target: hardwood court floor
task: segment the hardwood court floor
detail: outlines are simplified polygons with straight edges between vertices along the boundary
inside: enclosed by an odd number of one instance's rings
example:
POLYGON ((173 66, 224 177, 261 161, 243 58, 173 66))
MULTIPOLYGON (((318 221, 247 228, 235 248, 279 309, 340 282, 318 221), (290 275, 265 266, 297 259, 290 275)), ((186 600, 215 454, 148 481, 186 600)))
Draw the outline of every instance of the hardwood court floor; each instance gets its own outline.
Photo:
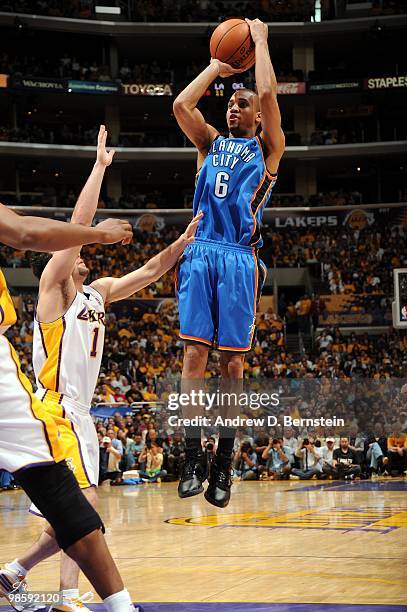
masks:
MULTIPOLYGON (((260 602, 365 604, 368 611, 373 604, 382 604, 382 610, 388 610, 391 604, 407 608, 407 479, 387 479, 375 482, 328 482, 308 481, 235 483, 230 506, 222 510, 209 505, 202 496, 179 501, 176 492, 176 483, 115 488, 105 484, 100 490, 100 511, 107 527, 106 534, 112 553, 135 602, 260 602)), ((39 535, 42 521, 27 512, 27 499, 22 492, 0 493, 0 563, 14 559, 39 535)), ((30 588, 36 590, 58 590, 58 558, 54 557, 33 570, 30 575, 30 588)), ((90 590, 85 578, 81 578, 81 593, 90 590)), ((275 610, 297 609, 280 605, 275 610)), ((190 610, 181 605, 178 610, 190 610)))

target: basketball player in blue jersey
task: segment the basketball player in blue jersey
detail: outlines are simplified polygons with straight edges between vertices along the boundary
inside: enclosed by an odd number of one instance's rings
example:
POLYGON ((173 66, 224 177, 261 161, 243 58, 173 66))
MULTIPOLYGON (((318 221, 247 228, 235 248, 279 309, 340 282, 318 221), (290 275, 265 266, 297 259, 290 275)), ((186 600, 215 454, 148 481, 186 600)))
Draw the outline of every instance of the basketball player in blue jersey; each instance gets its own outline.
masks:
MULTIPOLYGON (((247 20, 255 46, 255 72, 257 92, 245 89, 237 90, 229 101, 226 116, 229 133, 227 138, 220 135, 217 129, 207 123, 196 105, 216 78, 230 76, 239 71, 215 59, 179 94, 174 103, 174 113, 180 127, 198 149, 198 171, 193 205, 194 213, 205 212, 197 231, 195 243, 186 249, 179 263, 177 274, 177 290, 179 303, 180 337, 185 340, 183 371, 184 390, 193 381, 204 380, 209 348, 215 348, 221 352, 221 380, 228 389, 242 388, 244 354, 251 349, 255 328, 256 309, 265 275, 265 267, 259 265, 257 251, 262 245, 260 230, 262 214, 277 178, 278 165, 286 147, 277 98, 277 82, 269 54, 267 25, 257 19, 247 20)), ((211 465, 206 499, 215 506, 224 507, 229 503, 231 483, 231 458, 235 434, 235 429, 222 427, 216 455, 211 465)), ((189 497, 201 493, 208 473, 202 448, 200 428, 186 427, 186 459, 178 490, 180 497, 189 497)))

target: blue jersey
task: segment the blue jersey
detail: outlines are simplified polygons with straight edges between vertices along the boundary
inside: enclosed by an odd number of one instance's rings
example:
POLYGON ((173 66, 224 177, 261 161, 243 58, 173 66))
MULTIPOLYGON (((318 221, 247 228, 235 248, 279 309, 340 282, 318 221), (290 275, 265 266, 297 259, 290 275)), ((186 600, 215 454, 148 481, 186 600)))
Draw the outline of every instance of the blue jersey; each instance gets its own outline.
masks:
POLYGON ((266 170, 262 141, 258 136, 251 138, 225 138, 219 135, 212 144, 197 177, 193 206, 194 215, 201 210, 205 215, 198 225, 196 237, 225 243, 261 247, 262 243, 260 228, 263 211, 277 179, 277 175, 272 175, 266 170))

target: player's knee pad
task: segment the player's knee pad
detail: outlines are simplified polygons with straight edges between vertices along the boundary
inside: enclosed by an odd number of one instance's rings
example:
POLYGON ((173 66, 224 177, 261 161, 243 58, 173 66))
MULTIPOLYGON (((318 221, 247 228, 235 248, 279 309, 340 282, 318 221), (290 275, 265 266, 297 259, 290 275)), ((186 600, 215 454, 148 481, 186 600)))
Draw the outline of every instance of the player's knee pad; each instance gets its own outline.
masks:
POLYGON ((72 471, 67 466, 64 462, 44 466, 32 467, 18 471, 15 476, 27 494, 53 528, 60 548, 65 550, 76 542, 95 530, 104 529, 101 518, 82 493, 72 471))

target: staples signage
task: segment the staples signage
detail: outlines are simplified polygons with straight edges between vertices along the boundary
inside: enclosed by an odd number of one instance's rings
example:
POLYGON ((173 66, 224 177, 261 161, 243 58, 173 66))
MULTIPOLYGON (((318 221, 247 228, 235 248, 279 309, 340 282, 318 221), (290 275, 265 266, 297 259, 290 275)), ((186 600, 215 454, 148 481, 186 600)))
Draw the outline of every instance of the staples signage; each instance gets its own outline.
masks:
POLYGON ((364 88, 368 90, 373 90, 395 88, 407 88, 407 76, 385 76, 387 77, 373 78, 369 78, 364 81, 364 88))

